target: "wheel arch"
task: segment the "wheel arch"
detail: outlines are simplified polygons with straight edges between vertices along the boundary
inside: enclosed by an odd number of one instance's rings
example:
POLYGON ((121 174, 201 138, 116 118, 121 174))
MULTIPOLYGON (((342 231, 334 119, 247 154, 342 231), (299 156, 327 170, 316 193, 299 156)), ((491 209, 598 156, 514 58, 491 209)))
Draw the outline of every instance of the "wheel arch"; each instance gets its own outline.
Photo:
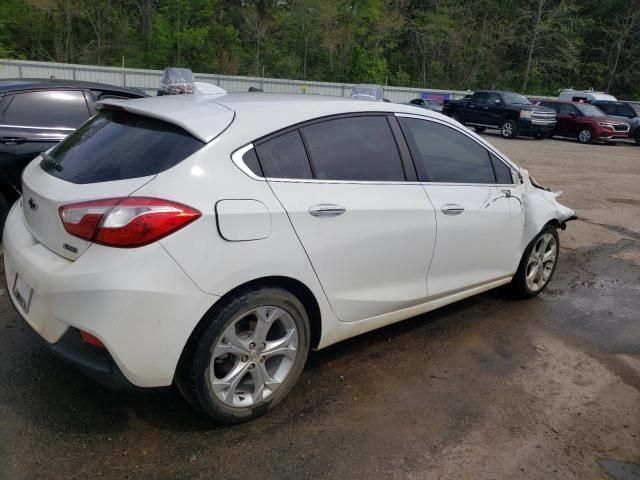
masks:
POLYGON ((310 334, 310 344, 311 348, 316 348, 319 344, 322 332, 321 316, 319 303, 310 288, 302 282, 291 277, 283 276, 268 276, 251 280, 241 284, 230 290, 218 299, 209 309, 198 322, 192 331, 179 357, 178 366, 174 375, 179 371, 184 360, 188 358, 202 330, 206 325, 206 318, 210 312, 214 312, 222 307, 226 301, 238 292, 250 288, 273 287, 283 288, 297 297, 303 305, 309 318, 310 334))

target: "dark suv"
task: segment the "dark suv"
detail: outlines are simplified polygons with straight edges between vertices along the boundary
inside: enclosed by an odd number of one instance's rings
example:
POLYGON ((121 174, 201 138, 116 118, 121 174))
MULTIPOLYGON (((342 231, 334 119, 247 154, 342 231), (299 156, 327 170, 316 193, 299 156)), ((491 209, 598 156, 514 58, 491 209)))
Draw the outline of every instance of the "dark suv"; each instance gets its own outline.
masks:
POLYGON ((636 102, 620 101, 596 101, 591 103, 608 115, 624 119, 630 126, 630 130, 629 137, 635 139, 636 145, 640 146, 640 103, 636 102))
POLYGON ((49 149, 73 131, 95 113, 95 101, 110 98, 138 98, 147 96, 143 91, 90 82, 52 79, 0 79, 0 233, 10 206, 20 195, 21 172, 26 165, 41 152, 49 149))

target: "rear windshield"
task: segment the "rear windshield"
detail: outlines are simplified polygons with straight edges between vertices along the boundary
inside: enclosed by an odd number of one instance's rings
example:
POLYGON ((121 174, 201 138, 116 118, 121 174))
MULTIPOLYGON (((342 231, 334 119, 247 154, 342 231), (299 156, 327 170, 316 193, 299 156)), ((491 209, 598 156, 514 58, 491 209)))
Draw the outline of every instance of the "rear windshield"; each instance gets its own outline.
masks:
POLYGON ((67 181, 80 184, 94 183, 142 177, 157 174, 174 166, 201 148, 205 144, 177 126, 158 120, 121 111, 103 110, 50 151, 50 158, 41 161, 42 168, 52 175, 67 181))

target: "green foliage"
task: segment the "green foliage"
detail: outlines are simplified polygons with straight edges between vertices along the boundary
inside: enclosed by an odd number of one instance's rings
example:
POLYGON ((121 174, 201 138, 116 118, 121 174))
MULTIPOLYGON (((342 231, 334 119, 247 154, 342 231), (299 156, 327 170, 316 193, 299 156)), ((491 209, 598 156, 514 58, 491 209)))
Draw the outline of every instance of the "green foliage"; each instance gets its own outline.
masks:
POLYGON ((127 66, 159 69, 169 66, 186 66, 196 71, 237 75, 268 76, 311 80, 385 84, 450 89, 503 88, 534 94, 554 94, 566 87, 606 89, 619 96, 640 96, 640 0, 394 0, 1 0, 0 5, 0 57, 120 66, 123 55, 127 66))

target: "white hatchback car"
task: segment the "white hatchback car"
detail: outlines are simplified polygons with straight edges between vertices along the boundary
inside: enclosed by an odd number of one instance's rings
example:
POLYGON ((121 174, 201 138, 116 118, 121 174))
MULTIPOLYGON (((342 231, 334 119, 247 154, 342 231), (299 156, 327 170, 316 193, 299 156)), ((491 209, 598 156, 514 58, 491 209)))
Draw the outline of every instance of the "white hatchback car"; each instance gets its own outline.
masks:
POLYGON ((540 294, 554 273, 559 253, 558 231, 575 214, 482 138, 441 114, 405 105, 313 96, 251 93, 212 97, 191 95, 104 102, 99 113, 52 150, 35 159, 24 171, 22 199, 12 207, 4 233, 5 271, 12 301, 24 319, 51 345, 52 350, 100 382, 116 387, 160 387, 175 384, 194 407, 219 421, 231 423, 253 419, 278 403, 290 390, 304 367, 308 352, 508 283, 521 298, 540 294))

